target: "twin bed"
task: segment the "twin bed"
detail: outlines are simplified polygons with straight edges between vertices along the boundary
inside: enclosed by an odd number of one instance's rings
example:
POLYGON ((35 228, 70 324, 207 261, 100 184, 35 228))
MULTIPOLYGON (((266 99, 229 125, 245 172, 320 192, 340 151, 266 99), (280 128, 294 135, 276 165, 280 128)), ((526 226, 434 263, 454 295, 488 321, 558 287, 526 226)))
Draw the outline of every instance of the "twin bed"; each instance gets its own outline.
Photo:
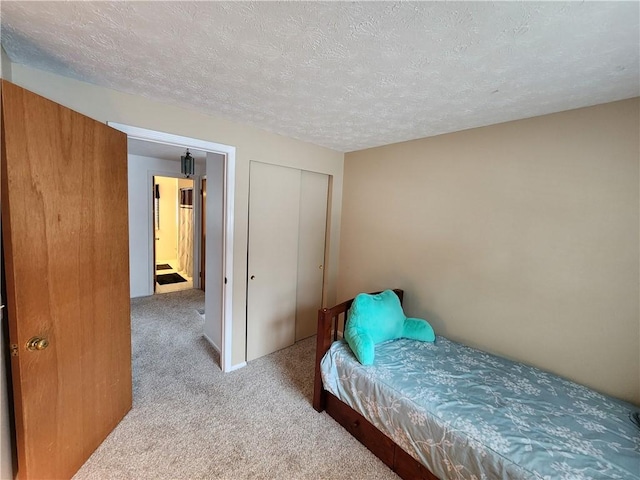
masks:
MULTIPOLYGON (((364 366, 359 363, 346 343, 338 338, 353 299, 319 313, 313 407, 318 411, 325 410, 402 478, 447 479, 631 479, 640 480, 640 430, 630 418, 638 409, 631 405, 543 371, 482 352, 438 336, 434 343, 400 339, 376 345, 375 365, 364 366)), ((404 292, 395 290, 401 302, 404 292)))

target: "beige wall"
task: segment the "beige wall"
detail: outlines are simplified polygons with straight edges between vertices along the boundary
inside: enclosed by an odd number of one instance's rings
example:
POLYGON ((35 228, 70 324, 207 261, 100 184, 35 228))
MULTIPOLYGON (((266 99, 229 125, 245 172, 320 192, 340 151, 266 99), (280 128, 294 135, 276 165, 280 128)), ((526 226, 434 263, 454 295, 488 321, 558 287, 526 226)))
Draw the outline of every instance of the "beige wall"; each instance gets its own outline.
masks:
POLYGON ((638 98, 629 100, 345 154, 345 167, 338 300, 346 299, 357 293, 389 287, 405 288, 407 314, 429 319, 439 334, 546 369, 615 396, 640 403, 639 238, 639 202, 640 115, 638 98))
POLYGON ((325 301, 330 304, 335 300, 340 222, 343 164, 343 154, 338 152, 218 118, 205 115, 192 110, 152 101, 143 97, 131 95, 70 79, 13 63, 12 70, 14 83, 100 121, 110 121, 235 146, 236 150, 235 220, 234 234, 232 364, 237 365, 245 360, 246 326, 246 281, 249 161, 253 160, 324 173, 332 176, 334 185, 330 218, 328 269, 325 301))

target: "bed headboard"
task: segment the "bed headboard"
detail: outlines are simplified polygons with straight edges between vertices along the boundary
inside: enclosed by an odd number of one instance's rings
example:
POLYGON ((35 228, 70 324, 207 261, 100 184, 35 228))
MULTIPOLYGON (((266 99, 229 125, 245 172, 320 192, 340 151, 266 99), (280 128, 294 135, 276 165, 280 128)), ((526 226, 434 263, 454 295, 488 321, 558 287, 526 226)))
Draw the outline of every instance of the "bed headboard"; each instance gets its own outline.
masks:
MULTIPOLYGON (((352 298, 331 308, 323 308, 318 311, 317 339, 315 369, 314 384, 313 405, 314 409, 320 412, 324 410, 325 406, 325 397, 320 370, 320 363, 324 355, 329 348, 332 342, 338 340, 338 333, 344 330, 347 312, 355 299, 352 298)), ((399 289, 393 289, 402 304, 403 300, 403 290, 399 289)), ((374 295, 381 292, 373 292, 374 295)))

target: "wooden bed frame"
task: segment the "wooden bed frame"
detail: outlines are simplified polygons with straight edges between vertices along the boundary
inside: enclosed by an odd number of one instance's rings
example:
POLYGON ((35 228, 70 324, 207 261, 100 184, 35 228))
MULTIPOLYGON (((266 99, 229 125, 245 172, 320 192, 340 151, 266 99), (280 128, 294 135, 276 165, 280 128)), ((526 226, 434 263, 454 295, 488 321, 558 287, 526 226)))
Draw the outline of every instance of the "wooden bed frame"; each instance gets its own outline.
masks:
MULTIPOLYGON (((343 332, 347 312, 353 302, 353 298, 336 306, 319 310, 314 385, 313 408, 319 412, 324 410, 347 430, 352 435, 402 478, 406 480, 420 479, 433 480, 438 480, 438 478, 356 411, 323 388, 320 370, 320 362, 332 343, 338 339, 341 324, 343 332)), ((404 290, 394 289, 402 304, 404 290)))

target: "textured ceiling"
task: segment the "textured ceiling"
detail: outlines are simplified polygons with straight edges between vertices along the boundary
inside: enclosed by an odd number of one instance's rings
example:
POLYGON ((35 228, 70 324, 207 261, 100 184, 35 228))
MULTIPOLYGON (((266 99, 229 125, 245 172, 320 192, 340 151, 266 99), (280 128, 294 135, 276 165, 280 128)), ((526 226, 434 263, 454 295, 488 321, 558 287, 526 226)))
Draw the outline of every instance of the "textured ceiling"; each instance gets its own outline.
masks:
POLYGON ((1 2, 2 43, 12 61, 108 87, 187 107, 344 152, 632 97, 640 94, 639 2, 253 2, 1 2))

